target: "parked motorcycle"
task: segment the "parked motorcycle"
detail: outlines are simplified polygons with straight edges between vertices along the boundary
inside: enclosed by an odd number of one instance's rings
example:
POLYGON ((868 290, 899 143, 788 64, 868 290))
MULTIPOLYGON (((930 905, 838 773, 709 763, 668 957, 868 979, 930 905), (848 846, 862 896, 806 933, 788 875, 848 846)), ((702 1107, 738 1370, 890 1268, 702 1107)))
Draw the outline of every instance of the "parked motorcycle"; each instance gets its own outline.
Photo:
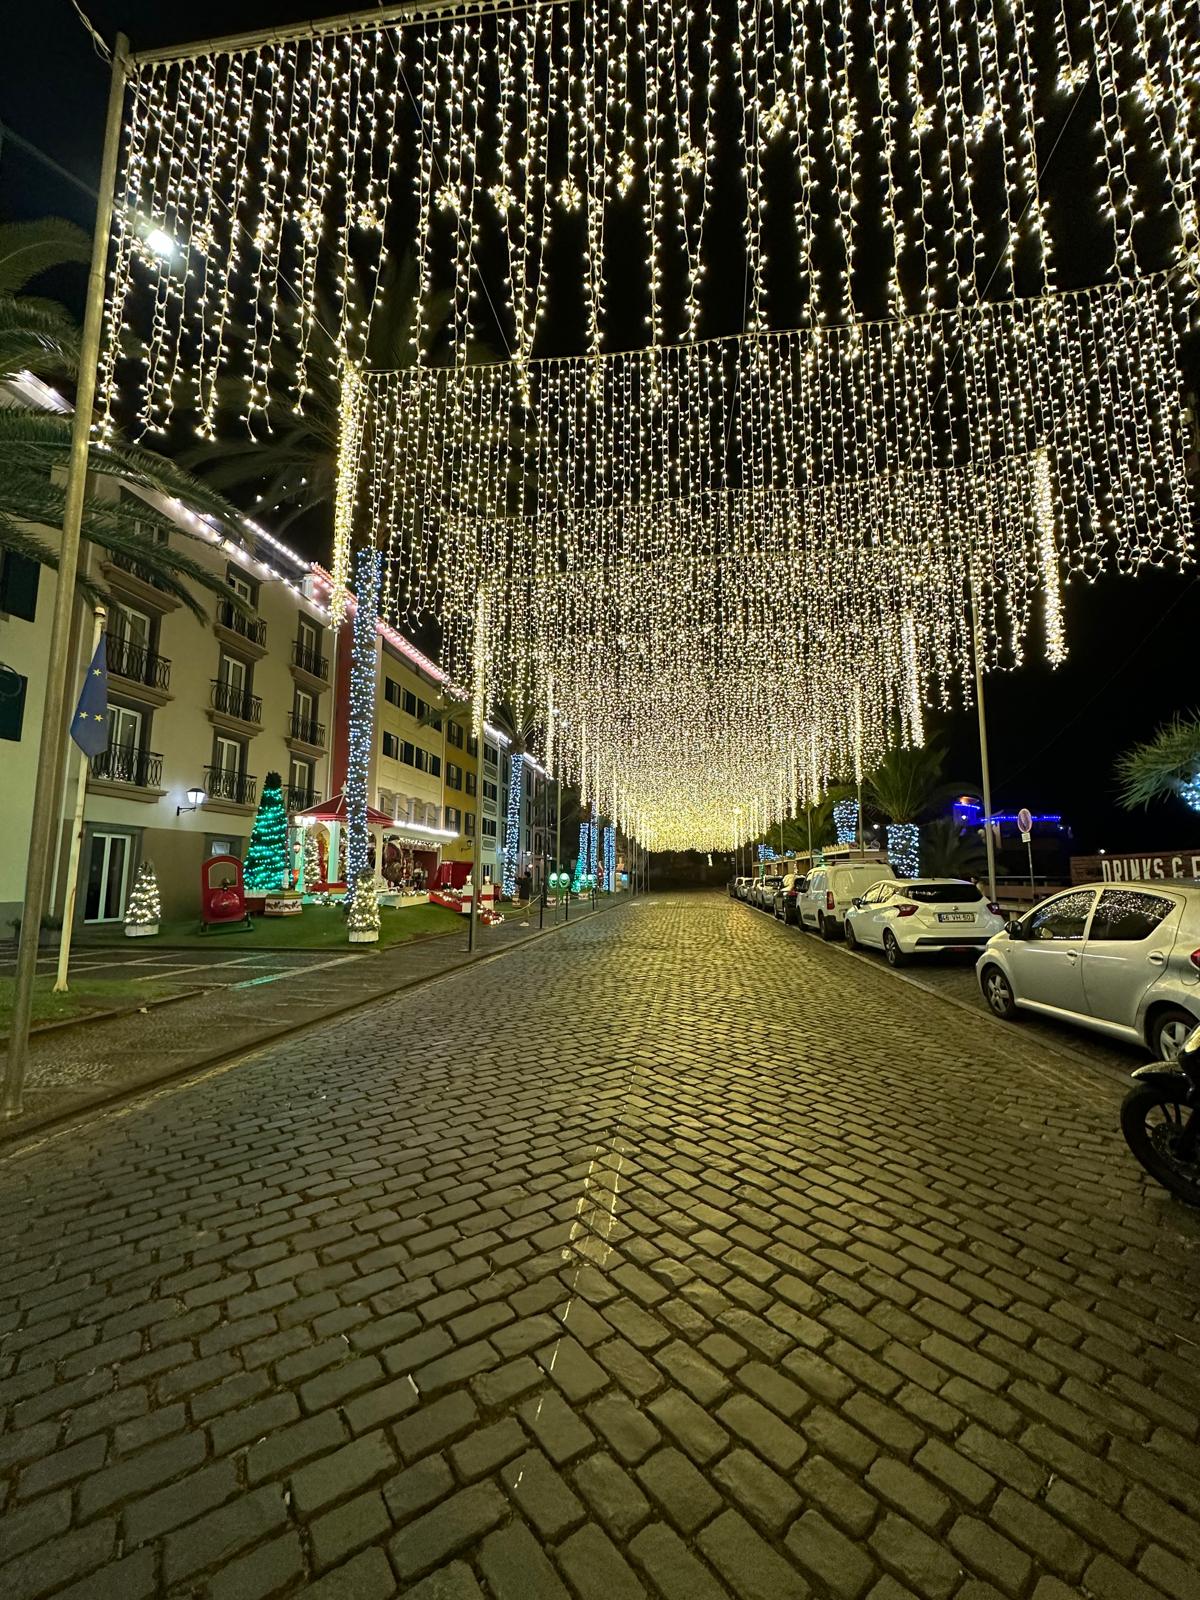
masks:
POLYGON ((1172 1193, 1191 1204, 1200 1205, 1200 1027, 1195 1028, 1183 1046, 1174 1064, 1175 1070, 1165 1070, 1161 1063, 1148 1064, 1133 1071, 1134 1086, 1127 1094, 1121 1109, 1121 1129, 1132 1153, 1146 1171, 1172 1193))

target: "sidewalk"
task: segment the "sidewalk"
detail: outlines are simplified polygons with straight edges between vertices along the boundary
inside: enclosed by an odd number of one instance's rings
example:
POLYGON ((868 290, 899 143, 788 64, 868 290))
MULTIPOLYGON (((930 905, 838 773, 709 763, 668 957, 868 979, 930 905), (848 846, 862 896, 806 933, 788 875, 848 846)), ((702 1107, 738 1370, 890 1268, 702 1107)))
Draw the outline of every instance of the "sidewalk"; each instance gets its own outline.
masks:
MULTIPOLYGON (((537 904, 527 920, 509 917, 500 925, 479 927, 476 952, 466 953, 467 926, 451 933, 366 953, 347 948, 325 959, 205 989, 202 993, 123 1015, 58 1028, 31 1036, 23 1114, 0 1123, 0 1145, 82 1111, 123 1099, 130 1094, 249 1051, 318 1022, 508 950, 539 936, 537 904)), ((624 897, 589 911, 573 907, 570 924, 628 902, 624 897)), ((543 937, 554 934, 553 909, 548 907, 543 937)), ((190 973, 186 988, 194 989, 204 976, 190 973)))

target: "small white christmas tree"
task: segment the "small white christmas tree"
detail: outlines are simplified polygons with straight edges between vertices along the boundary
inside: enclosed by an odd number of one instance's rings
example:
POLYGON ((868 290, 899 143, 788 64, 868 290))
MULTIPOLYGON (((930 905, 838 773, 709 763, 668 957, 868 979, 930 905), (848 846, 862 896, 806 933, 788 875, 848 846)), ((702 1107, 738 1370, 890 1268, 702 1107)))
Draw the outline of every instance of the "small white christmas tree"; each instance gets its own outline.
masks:
POLYGON ((353 902, 347 914, 347 921, 349 941, 355 943, 378 942, 380 929, 380 914, 377 885, 373 871, 365 871, 357 878, 353 902))
POLYGON ((140 864, 127 906, 125 921, 125 933, 127 937, 151 936, 158 934, 161 917, 161 905, 155 870, 151 861, 145 860, 140 864))
POLYGON ((304 892, 309 895, 315 894, 323 878, 320 842, 313 827, 304 828, 302 876, 304 892))

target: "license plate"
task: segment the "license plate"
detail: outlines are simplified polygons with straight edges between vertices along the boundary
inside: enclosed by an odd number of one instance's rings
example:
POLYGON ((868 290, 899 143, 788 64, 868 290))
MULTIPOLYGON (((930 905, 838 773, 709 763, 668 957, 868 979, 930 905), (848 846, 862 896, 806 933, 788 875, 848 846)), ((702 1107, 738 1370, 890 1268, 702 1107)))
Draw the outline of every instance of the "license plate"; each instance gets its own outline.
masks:
POLYGON ((938 921, 945 923, 974 922, 975 919, 973 914, 962 912, 951 912, 947 913, 938 913, 938 921))

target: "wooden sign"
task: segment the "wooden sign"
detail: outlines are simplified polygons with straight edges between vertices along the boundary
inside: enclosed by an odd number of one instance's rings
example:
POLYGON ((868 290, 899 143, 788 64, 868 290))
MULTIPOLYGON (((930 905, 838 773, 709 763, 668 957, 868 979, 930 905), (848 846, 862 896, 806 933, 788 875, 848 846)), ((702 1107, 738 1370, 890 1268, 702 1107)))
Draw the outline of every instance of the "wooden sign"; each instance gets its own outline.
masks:
POLYGON ((1200 879, 1200 846, 1188 849, 1143 853, 1118 853, 1070 858, 1072 884, 1099 882, 1118 883, 1140 880, 1200 879))

